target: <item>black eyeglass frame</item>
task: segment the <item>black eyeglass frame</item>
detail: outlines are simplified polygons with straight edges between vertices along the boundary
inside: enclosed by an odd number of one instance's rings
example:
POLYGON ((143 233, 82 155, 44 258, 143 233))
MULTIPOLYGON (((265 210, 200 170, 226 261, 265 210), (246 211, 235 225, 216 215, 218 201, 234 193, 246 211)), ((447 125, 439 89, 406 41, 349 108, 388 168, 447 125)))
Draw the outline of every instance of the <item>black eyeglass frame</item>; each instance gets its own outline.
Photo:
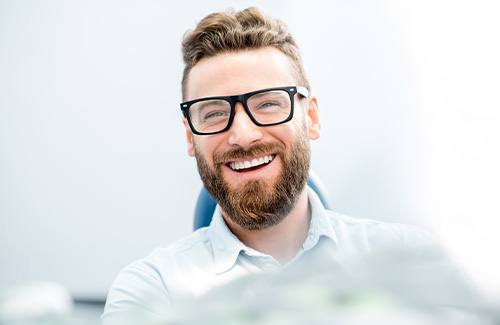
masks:
POLYGON ((236 103, 241 103, 245 111, 255 125, 263 127, 264 126, 270 126, 282 124, 288 122, 293 118, 294 108, 294 98, 295 94, 299 94, 306 98, 310 95, 307 88, 299 86, 289 86, 285 87, 277 87, 262 89, 239 95, 227 96, 218 96, 199 98, 194 100, 183 102, 179 105, 184 116, 188 121, 188 123, 193 133, 199 135, 210 135, 224 132, 230 129, 235 115, 235 111, 236 103), (260 123, 255 119, 247 105, 247 100, 251 97, 257 94, 270 91, 276 91, 279 90, 287 92, 290 97, 290 105, 291 103, 290 113, 288 117, 282 121, 273 123, 260 123), (198 102, 208 100, 218 100, 224 100, 230 103, 230 114, 227 125, 224 129, 214 132, 200 132, 196 130, 191 121, 189 110, 192 105, 198 102))

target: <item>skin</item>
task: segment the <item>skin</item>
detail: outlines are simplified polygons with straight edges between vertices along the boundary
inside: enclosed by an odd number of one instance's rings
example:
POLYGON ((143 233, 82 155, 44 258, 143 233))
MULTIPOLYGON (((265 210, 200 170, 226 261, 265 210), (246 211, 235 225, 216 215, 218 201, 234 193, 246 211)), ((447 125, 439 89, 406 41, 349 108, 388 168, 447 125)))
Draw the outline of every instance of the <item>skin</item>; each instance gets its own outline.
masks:
MULTIPOLYGON (((300 85, 294 74, 292 63, 286 55, 274 47, 263 48, 226 53, 200 60, 191 70, 186 85, 186 100, 212 96, 226 96, 240 94, 260 89, 283 86, 300 85)), ((182 119, 186 133, 187 151, 190 156, 195 156, 195 145, 199 154, 203 156, 214 171, 213 155, 236 148, 248 149, 256 144, 278 142, 284 144, 288 153, 290 148, 291 140, 298 136, 301 122, 305 120, 307 137, 312 141, 320 137, 320 124, 316 97, 312 96, 299 100, 299 96, 295 96, 296 106, 293 119, 289 122, 275 126, 259 127, 251 121, 239 102, 236 107, 236 112, 232 126, 228 131, 216 135, 200 136, 192 134, 186 119, 182 119)), ((272 256, 281 263, 285 263, 296 255, 307 235, 309 220, 307 190, 304 188, 291 212, 279 224, 260 230, 247 230, 232 222, 222 210, 224 219, 229 228, 245 245, 272 256)), ((230 187, 236 188, 245 182, 259 178, 273 185, 276 181, 282 167, 281 159, 277 156, 268 166, 252 172, 238 173, 225 166, 223 168, 223 177, 230 187)))

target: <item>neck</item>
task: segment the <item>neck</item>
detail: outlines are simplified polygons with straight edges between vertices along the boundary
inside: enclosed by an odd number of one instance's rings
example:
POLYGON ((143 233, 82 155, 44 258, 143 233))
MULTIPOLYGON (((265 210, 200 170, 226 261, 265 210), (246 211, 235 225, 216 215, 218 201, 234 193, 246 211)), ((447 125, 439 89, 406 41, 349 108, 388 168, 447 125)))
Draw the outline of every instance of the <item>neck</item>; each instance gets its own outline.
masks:
POLYGON ((245 245, 265 254, 270 255, 283 265, 290 260, 297 254, 306 238, 309 225, 309 219, 310 212, 308 206, 307 186, 304 188, 291 212, 278 224, 261 230, 247 230, 236 224, 223 215, 226 223, 230 229, 245 245))

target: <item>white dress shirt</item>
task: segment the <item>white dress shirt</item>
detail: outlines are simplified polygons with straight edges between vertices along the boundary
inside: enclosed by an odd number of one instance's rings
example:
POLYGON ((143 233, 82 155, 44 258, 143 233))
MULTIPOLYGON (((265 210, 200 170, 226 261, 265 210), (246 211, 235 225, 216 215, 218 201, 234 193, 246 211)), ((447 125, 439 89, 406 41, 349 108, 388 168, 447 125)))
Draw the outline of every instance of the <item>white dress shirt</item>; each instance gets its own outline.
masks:
POLYGON ((133 315, 148 315, 152 318, 168 315, 170 309, 183 300, 199 297, 211 289, 246 275, 261 272, 276 272, 317 251, 325 252, 337 262, 342 264, 350 258, 364 255, 375 249, 382 249, 386 247, 404 247, 417 254, 430 240, 429 234, 415 227, 398 224, 380 222, 372 220, 351 218, 325 209, 318 197, 312 189, 308 187, 308 198, 311 215, 311 219, 307 237, 297 255, 287 265, 282 265, 271 256, 257 251, 243 244, 229 229, 223 219, 219 209, 215 211, 211 224, 168 246, 156 249, 147 257, 134 262, 123 269, 114 282, 108 295, 104 313, 101 318, 105 321, 126 318, 133 315))

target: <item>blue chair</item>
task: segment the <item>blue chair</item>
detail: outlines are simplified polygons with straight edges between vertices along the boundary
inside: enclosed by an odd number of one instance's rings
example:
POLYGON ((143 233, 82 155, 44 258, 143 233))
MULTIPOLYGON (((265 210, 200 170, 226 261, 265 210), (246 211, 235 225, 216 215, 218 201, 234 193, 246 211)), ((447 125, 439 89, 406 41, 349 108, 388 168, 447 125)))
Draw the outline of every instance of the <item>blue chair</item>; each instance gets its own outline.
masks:
MULTIPOLYGON (((196 230, 202 227, 208 226, 210 223, 216 206, 216 202, 206 189, 205 186, 201 188, 196 204, 194 217, 193 230, 196 230)), ((308 186, 312 188, 318 196, 321 201, 323 205, 326 209, 330 209, 331 205, 328 199, 327 193, 318 176, 312 171, 310 171, 307 181, 308 186)))

